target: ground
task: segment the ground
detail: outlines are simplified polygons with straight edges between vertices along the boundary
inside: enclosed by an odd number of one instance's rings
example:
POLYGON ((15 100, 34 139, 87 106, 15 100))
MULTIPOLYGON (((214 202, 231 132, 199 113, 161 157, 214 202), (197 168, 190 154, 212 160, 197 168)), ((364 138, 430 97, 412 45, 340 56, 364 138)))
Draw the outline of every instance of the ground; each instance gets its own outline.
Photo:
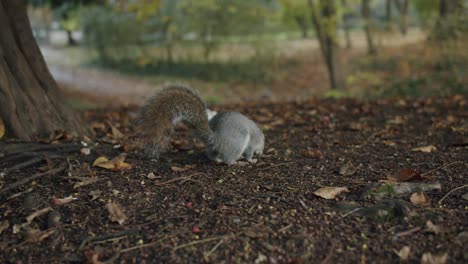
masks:
POLYGON ((40 141, 56 145, 31 145, 36 151, 12 154, 21 143, 12 141, 0 142, 0 168, 9 168, 34 156, 40 161, 16 171, 4 170, 0 181, 0 263, 58 263, 66 262, 111 263, 151 263, 158 262, 181 263, 316 263, 397 262, 404 257, 405 246, 409 247, 408 261, 415 263, 432 258, 447 258, 448 263, 467 262, 467 209, 468 125, 467 96, 453 96, 444 98, 406 99, 388 99, 375 101, 337 100, 312 100, 284 103, 259 102, 240 105, 215 106, 216 110, 236 110, 244 113, 259 123, 264 130, 266 139, 265 153, 256 164, 239 163, 233 166, 217 164, 207 159, 187 128, 180 127, 172 143, 173 149, 157 161, 144 157, 134 145, 137 138, 133 124, 137 108, 126 108, 91 110, 84 114, 88 124, 94 128, 95 136, 77 141, 65 133, 58 133, 40 141), (115 157, 122 153, 126 154, 125 163, 121 159, 104 167, 118 166, 111 170, 92 165, 100 156, 115 157), (313 193, 323 187, 345 187, 349 190, 325 199, 313 193), (408 192, 400 195, 397 187, 406 184, 414 187, 408 192), (409 198, 424 188, 423 201, 409 198), (85 148, 79 141, 91 141, 85 148), (57 146, 47 150, 44 146, 57 146))

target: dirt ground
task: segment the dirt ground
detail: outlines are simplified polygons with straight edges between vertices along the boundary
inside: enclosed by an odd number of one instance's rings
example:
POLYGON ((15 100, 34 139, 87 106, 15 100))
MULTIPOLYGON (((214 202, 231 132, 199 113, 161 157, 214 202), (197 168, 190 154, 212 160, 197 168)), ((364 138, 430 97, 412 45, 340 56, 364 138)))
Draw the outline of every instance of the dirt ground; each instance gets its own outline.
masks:
POLYGON ((0 142, 0 167, 3 173, 0 180, 0 263, 314 263, 381 263, 398 262, 406 257, 410 263, 463 263, 468 261, 467 201, 468 151, 468 97, 455 96, 447 98, 431 98, 415 100, 389 99, 376 101, 336 100, 309 100, 300 102, 276 103, 263 102, 240 105, 215 106, 216 110, 235 110, 243 112, 261 125, 266 135, 265 153, 256 164, 240 163, 231 167, 210 162, 203 154, 201 145, 192 138, 190 131, 181 126, 177 131, 172 150, 157 161, 145 158, 134 145, 136 135, 132 123, 136 115, 136 108, 92 110, 83 114, 96 135, 88 139, 76 140, 61 132, 40 141, 51 144, 32 144, 23 151, 18 151, 24 144, 12 141, 0 142), (99 156, 113 157, 126 153, 125 163, 121 159, 106 169, 92 165, 99 156), (325 199, 313 193, 324 187, 346 187, 348 191, 332 193, 330 199, 325 199), (31 160, 31 156, 38 160, 30 166, 11 171, 12 166, 31 160), (410 191, 402 192, 400 186, 412 186, 410 191), (425 194, 413 194, 423 189, 425 194), (86 148, 80 141, 88 141, 86 148))

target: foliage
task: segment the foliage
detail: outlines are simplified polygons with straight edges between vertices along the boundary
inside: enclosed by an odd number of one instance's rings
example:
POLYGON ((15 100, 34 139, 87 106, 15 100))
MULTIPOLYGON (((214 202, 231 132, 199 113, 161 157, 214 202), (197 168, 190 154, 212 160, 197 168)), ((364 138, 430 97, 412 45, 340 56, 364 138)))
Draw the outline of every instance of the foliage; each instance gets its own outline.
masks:
POLYGON ((93 7, 83 8, 81 12, 80 19, 83 30, 83 34, 85 45, 91 50, 96 52, 101 62, 109 64, 114 64, 129 58, 133 58, 137 56, 141 53, 142 38, 144 34, 144 28, 134 15, 121 12, 112 12, 108 7, 92 6, 93 7))

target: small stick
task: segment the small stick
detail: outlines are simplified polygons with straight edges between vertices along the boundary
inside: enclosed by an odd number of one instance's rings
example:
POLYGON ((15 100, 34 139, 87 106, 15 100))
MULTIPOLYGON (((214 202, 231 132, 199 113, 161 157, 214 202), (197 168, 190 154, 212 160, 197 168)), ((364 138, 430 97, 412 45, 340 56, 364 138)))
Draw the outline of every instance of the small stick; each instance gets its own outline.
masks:
POLYGON ((223 243, 224 243, 225 239, 224 238, 222 239, 208 252, 204 254, 204 257, 207 258, 223 243))
POLYGON ((421 227, 416 227, 414 228, 413 228, 409 230, 401 232, 396 234, 395 237, 404 237, 412 234, 417 232, 421 230, 421 227))
POLYGON ((283 166, 291 163, 293 162, 288 162, 286 163, 282 163, 273 165, 263 168, 259 168, 254 170, 250 173, 249 174, 248 176, 250 176, 256 172, 257 172, 270 169, 273 168, 283 166))
POLYGON ((223 239, 229 236, 219 236, 217 237, 213 237, 200 240, 195 241, 185 244, 174 247, 173 250, 176 250, 191 246, 201 244, 206 243, 217 240, 223 239))
POLYGON ((461 189, 466 188, 468 187, 468 184, 461 186, 453 189, 450 191, 439 200, 438 204, 439 204, 440 206, 443 201, 445 199, 452 193, 456 191, 461 189))
POLYGON ((65 170, 66 166, 60 166, 60 167, 53 169, 49 170, 45 172, 38 173, 28 177, 22 179, 7 186, 0 190, 0 194, 1 194, 10 190, 18 187, 30 181, 34 180, 43 176, 49 175, 53 175, 61 172, 65 170))
POLYGON ((127 248, 121 250, 120 253, 124 253, 137 249, 144 248, 156 245, 167 239, 175 237, 175 235, 172 236, 164 237, 156 241, 148 243, 135 246, 127 248))
POLYGON ((427 172, 420 174, 423 176, 430 174, 438 170, 449 167, 456 164, 463 163, 465 162, 461 161, 454 161, 456 162, 452 162, 448 164, 443 164, 445 165, 440 166, 437 168, 427 172))
POLYGON ((157 183, 154 185, 158 186, 163 185, 177 181, 187 179, 189 179, 193 177, 199 175, 204 174, 206 173, 197 173, 187 176, 180 177, 169 180, 164 182, 157 183))
POLYGON ((103 241, 109 240, 126 236, 137 232, 139 230, 135 229, 131 229, 127 230, 123 230, 123 231, 112 234, 105 235, 92 237, 87 237, 89 238, 84 239, 78 248, 77 251, 80 251, 86 244, 90 242, 103 241))

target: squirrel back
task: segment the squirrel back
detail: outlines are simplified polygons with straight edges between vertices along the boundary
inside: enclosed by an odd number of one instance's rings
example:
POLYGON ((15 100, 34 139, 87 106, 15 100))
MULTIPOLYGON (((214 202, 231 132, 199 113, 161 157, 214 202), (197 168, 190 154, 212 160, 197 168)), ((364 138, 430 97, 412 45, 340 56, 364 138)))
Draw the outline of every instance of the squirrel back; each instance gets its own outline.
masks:
POLYGON ((197 93, 184 85, 176 84, 165 85, 165 87, 147 100, 142 108, 138 122, 145 145, 145 152, 152 157, 158 158, 161 153, 168 149, 170 143, 170 139, 174 129, 174 124, 181 120, 185 121, 197 132, 199 137, 205 142, 209 142, 212 133, 208 125, 208 118, 206 112, 206 106, 204 102, 197 93))

